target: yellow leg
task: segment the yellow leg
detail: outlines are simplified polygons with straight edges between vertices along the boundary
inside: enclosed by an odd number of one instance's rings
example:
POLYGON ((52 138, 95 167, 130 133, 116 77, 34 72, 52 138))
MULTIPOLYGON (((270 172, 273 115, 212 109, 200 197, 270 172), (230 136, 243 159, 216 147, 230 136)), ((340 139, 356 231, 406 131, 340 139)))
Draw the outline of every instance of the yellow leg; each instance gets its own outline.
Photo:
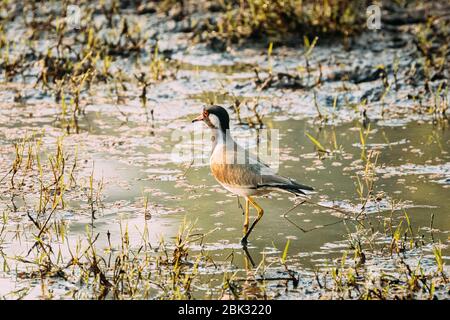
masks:
POLYGON ((248 198, 246 198, 245 211, 244 223, 243 232, 244 236, 248 231, 249 223, 249 209, 250 211, 249 204, 250 204, 248 198))
POLYGON ((255 226, 259 221, 262 217, 264 213, 264 211, 251 197, 247 197, 248 202, 252 204, 253 206, 257 211, 257 216, 255 220, 248 231, 244 236, 241 241, 242 245, 246 246, 248 237, 252 231, 255 226))

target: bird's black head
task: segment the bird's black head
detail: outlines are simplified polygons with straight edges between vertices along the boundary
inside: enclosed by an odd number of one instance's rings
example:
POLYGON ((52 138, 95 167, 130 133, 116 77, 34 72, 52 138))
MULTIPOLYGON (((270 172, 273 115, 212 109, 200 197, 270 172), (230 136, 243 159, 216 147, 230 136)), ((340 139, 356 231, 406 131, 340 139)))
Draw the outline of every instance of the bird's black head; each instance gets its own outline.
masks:
POLYGON ((202 114, 191 122, 203 121, 211 128, 219 129, 225 132, 230 128, 229 125, 230 119, 227 111, 223 107, 214 105, 212 106, 208 106, 204 108, 202 114))

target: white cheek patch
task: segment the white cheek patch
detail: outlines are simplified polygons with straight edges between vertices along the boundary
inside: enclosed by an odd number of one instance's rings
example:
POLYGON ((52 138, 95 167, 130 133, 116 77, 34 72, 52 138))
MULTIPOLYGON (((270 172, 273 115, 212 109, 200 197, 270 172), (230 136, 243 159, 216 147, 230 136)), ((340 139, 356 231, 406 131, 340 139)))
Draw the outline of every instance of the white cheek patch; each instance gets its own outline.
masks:
POLYGON ((208 126, 208 127, 216 129, 214 128, 216 128, 214 124, 213 124, 209 118, 205 118, 205 122, 208 126))
POLYGON ((219 129, 220 127, 220 122, 218 118, 214 115, 210 115, 208 118, 209 121, 211 125, 210 127, 212 128, 219 129))

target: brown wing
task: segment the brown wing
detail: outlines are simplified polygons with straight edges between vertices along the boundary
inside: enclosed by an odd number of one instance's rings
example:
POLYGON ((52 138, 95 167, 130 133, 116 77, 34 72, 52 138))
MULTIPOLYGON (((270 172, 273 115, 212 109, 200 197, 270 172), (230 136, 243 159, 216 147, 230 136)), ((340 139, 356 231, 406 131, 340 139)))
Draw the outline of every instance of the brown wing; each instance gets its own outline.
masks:
POLYGON ((262 177, 260 173, 260 169, 258 164, 225 164, 211 163, 211 171, 216 180, 223 184, 226 184, 232 186, 238 186, 250 188, 258 188, 256 187, 263 182, 262 177))
POLYGON ((301 185, 288 178, 280 176, 275 174, 274 170, 267 165, 260 161, 236 144, 233 147, 227 150, 227 154, 231 160, 227 162, 225 158, 225 153, 220 149, 214 151, 211 160, 211 170, 214 177, 221 183, 235 187, 276 189, 280 189, 296 193, 304 193, 300 190, 312 190, 312 188, 307 186, 301 185), (243 164, 239 164, 234 163, 236 151, 245 153, 245 160, 243 164))

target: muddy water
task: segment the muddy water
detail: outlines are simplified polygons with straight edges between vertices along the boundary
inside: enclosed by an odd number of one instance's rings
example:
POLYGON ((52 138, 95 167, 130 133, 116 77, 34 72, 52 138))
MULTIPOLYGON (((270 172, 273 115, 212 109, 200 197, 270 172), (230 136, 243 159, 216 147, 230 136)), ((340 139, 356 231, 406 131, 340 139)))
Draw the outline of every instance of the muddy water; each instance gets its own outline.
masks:
MULTIPOLYGON (((103 111, 89 111, 79 125, 84 128, 83 137, 66 136, 66 145, 78 145, 80 156, 89 163, 78 177, 86 180, 93 163, 95 180, 104 180, 103 201, 104 209, 98 212, 93 229, 100 234, 97 245, 108 247, 107 235, 108 231, 116 241, 119 237, 121 227, 129 226, 131 243, 139 242, 145 223, 149 228, 151 241, 156 244, 163 236, 169 243, 185 220, 196 221, 196 233, 208 233, 202 249, 208 251, 217 263, 227 260, 232 252, 238 257, 232 260, 236 268, 244 268, 245 262, 239 241, 242 234, 243 214, 236 197, 222 189, 211 175, 207 163, 190 165, 189 161, 173 163, 173 150, 178 142, 173 135, 180 127, 191 136, 202 126, 189 123, 194 114, 157 124, 141 124, 131 121, 125 122, 103 111), (145 220, 142 196, 148 195, 151 220, 145 220)), ((393 125, 371 124, 366 144, 367 150, 380 150, 375 192, 383 192, 385 198, 368 215, 387 216, 391 214, 390 198, 402 202, 394 209, 407 212, 416 231, 430 237, 429 229, 432 213, 434 217, 435 238, 446 243, 450 229, 449 205, 450 185, 449 151, 450 133, 429 123, 412 121, 406 124, 393 125)), ((275 112, 264 118, 265 125, 279 131, 279 173, 314 187, 318 193, 312 198, 327 204, 338 204, 357 207, 361 202, 356 191, 356 174, 364 170, 359 134, 361 123, 357 121, 335 126, 327 125, 320 128, 311 120, 296 118, 282 112, 275 112), (310 133, 328 149, 338 146, 338 151, 324 157, 318 154, 305 133, 310 133)), ((345 240, 352 223, 339 223, 305 233, 298 229, 281 216, 293 206, 293 199, 289 194, 275 193, 258 201, 266 213, 250 237, 249 253, 257 265, 264 255, 279 257, 289 238, 290 242, 289 252, 298 270, 312 270, 341 255, 348 247, 345 240)), ((333 212, 310 205, 303 205, 290 213, 290 219, 305 229, 340 221, 333 212)), ((61 217, 69 226, 69 238, 73 242, 86 236, 86 226, 92 225, 91 217, 83 212, 83 205, 74 200, 70 202, 74 208, 61 217)), ((9 241, 3 244, 3 250, 9 255, 24 254, 33 242, 32 238, 18 242, 9 237, 9 241)), ((238 141, 257 130, 234 124, 231 131, 238 141)), ((206 159, 211 146, 207 139, 196 145, 197 151, 204 149, 206 159)), ((446 246, 442 252, 447 262, 450 253, 446 246)), ((41 126, 52 126, 44 118, 41 126)), ((2 196, 3 206, 10 201, 2 196)), ((3 135, 3 145, 8 142, 3 135)))
MULTIPOLYGON (((230 261, 235 270, 249 269, 248 254, 257 266, 265 258, 276 262, 289 239, 290 262, 297 272, 307 274, 319 267, 327 266, 331 260, 341 258, 343 251, 349 250, 348 234, 355 226, 353 222, 341 223, 335 212, 310 205, 301 206, 288 214, 293 222, 307 230, 319 226, 330 225, 305 233, 281 216, 294 205, 294 199, 288 194, 274 193, 257 201, 265 210, 265 215, 252 234, 248 252, 244 253, 239 243, 242 233, 243 215, 237 197, 222 189, 211 175, 207 161, 211 144, 206 138, 198 145, 196 151, 203 149, 206 163, 189 166, 189 161, 174 164, 170 159, 174 144, 173 131, 180 125, 193 137, 199 126, 188 124, 191 116, 176 120, 155 138, 160 146, 155 150, 145 144, 129 149, 126 155, 113 160, 110 153, 93 153, 98 171, 107 180, 122 181, 123 187, 108 183, 105 189, 106 202, 128 201, 111 211, 106 210, 95 222, 95 232, 120 234, 119 222, 130 227, 132 239, 138 242, 144 223, 148 224, 151 239, 156 242, 161 237, 168 239, 175 236, 183 221, 195 221, 197 233, 208 233, 200 249, 206 251, 218 265, 230 261), (135 212, 143 193, 148 194, 152 218, 145 222, 144 213, 135 212)), ((382 198, 379 203, 368 205, 368 219, 391 216, 393 210, 407 212, 415 232, 423 234, 426 239, 448 243, 450 227, 449 210, 449 151, 450 136, 447 130, 442 130, 430 123, 411 122, 395 126, 371 124, 367 140, 367 149, 380 151, 375 192, 380 193, 382 198), (433 235, 429 230, 433 214, 433 235), (392 199, 397 203, 393 208, 392 199)), ((265 118, 265 126, 279 130, 279 173, 314 187, 318 192, 312 198, 326 205, 340 205, 344 208, 357 208, 361 201, 356 192, 356 175, 364 170, 359 139, 360 122, 356 121, 343 125, 318 128, 315 122, 276 112, 265 118), (327 149, 337 145, 340 151, 323 158, 318 155, 312 143, 306 138, 305 133, 313 134, 327 149)), ((251 136, 256 139, 256 130, 236 125, 231 128, 236 139, 254 145, 255 141, 242 139, 251 136)), ((211 286, 221 287, 221 278, 213 275, 221 271, 211 267, 203 270, 204 274, 211 274, 211 286)), ((82 235, 89 220, 72 223, 71 233, 82 235)), ((375 259, 375 264, 367 267, 380 273, 393 267, 375 259)), ((309 297, 304 291, 291 290, 287 297, 293 298, 309 297)), ((444 259, 448 264, 450 252, 446 245, 443 250, 444 259)), ((424 248, 424 256, 433 259, 431 247, 424 248)), ((304 276, 303 289, 312 286, 304 276)), ((112 127, 113 135, 117 135, 117 128, 112 127)), ((203 296, 203 289, 196 288, 203 296)), ((105 235, 102 240, 107 245, 105 235)), ((229 265, 223 270, 231 270, 229 265)))
MULTIPOLYGON (((95 161, 106 179, 118 179, 127 183, 125 188, 107 184, 104 202, 126 200, 132 203, 144 192, 148 192, 154 218, 149 221, 149 228, 157 234, 165 231, 165 236, 175 233, 184 218, 197 222, 198 232, 216 231, 208 235, 206 247, 215 252, 218 258, 228 256, 231 250, 238 250, 243 220, 242 211, 239 207, 237 197, 228 193, 220 187, 211 175, 207 164, 186 168, 190 163, 175 164, 170 161, 173 144, 170 129, 160 137, 163 149, 156 155, 145 147, 135 148, 129 157, 121 157, 120 161, 110 159, 110 154, 95 154, 95 161), (141 152, 140 166, 132 164, 136 159, 135 153, 141 152)), ((371 214, 390 215, 390 198, 402 203, 395 209, 407 211, 413 225, 418 229, 430 226, 431 214, 434 213, 434 227, 445 232, 440 236, 445 242, 450 226, 448 197, 450 193, 448 181, 450 170, 448 164, 450 135, 429 124, 411 123, 399 126, 384 126, 372 125, 366 148, 381 150, 375 192, 384 192, 387 198, 380 201, 379 213, 375 208, 371 214)), ((266 123, 280 131, 280 164, 279 173, 314 187, 317 191, 316 199, 322 199, 322 194, 327 202, 357 204, 361 202, 357 195, 355 174, 364 169, 360 153, 358 122, 335 127, 327 126, 318 131, 315 125, 304 120, 296 120, 278 113, 265 119, 266 123), (330 138, 335 135, 342 152, 320 160, 311 142, 305 136, 306 132, 314 134, 326 146, 331 144, 330 138)), ((318 255, 322 258, 333 257, 341 251, 327 248, 327 244, 345 239, 347 232, 343 223, 304 233, 280 216, 293 205, 293 200, 288 194, 276 193, 269 196, 261 198, 259 202, 265 210, 264 218, 254 231, 250 243, 250 252, 257 257, 265 250, 284 249, 287 239, 291 239, 290 254, 305 256, 303 262, 311 267, 318 255)), ((306 229, 328 224, 338 220, 331 212, 306 204, 290 213, 292 219, 306 229)), ((105 214, 96 221, 96 226, 104 230, 112 229, 117 217, 113 214, 105 214)), ((143 216, 127 212, 125 205, 124 219, 137 227, 143 223, 143 216)), ((205 141, 204 149, 210 150, 209 141, 205 141)), ((238 138, 242 128, 235 131, 238 138)))
MULTIPOLYGON (((125 123, 102 111, 90 111, 79 125, 86 129, 84 142, 74 141, 70 136, 66 137, 67 144, 79 143, 79 152, 86 161, 93 162, 95 180, 104 180, 103 200, 104 208, 94 221, 95 231, 102 234, 99 240, 106 244, 106 233, 119 234, 119 222, 129 226, 131 238, 138 239, 145 223, 149 225, 151 240, 157 242, 162 235, 168 240, 175 235, 184 219, 196 221, 197 231, 203 233, 215 230, 207 236, 205 246, 219 262, 233 251, 241 253, 239 242, 242 232, 243 215, 237 197, 225 191, 210 174, 207 158, 211 146, 208 140, 201 141, 196 147, 205 152, 205 163, 190 166, 189 161, 174 163, 172 152, 177 143, 174 134, 179 127, 192 136, 202 125, 189 124, 194 115, 168 121, 154 129, 151 124, 143 125, 130 121, 125 123), (143 195, 148 195, 151 219, 146 221, 143 212, 143 195)), ((406 124, 390 125, 371 124, 366 143, 367 150, 380 150, 375 191, 385 194, 378 205, 368 214, 390 216, 392 199, 401 202, 394 210, 406 210, 414 227, 427 236, 432 212, 434 216, 434 228, 443 232, 436 232, 436 237, 446 243, 450 229, 449 208, 449 151, 450 134, 429 123, 411 122, 406 124)), ((313 121, 293 117, 281 112, 275 112, 264 118, 265 125, 279 131, 279 173, 314 187, 318 193, 312 198, 325 203, 357 207, 361 203, 356 191, 356 174, 364 170, 359 134, 361 123, 356 121, 336 126, 326 125, 319 129, 313 121), (332 155, 321 157, 305 133, 313 134, 327 149, 339 148, 332 155)), ((333 246, 346 239, 348 225, 340 223, 304 233, 281 216, 295 204, 290 194, 274 193, 257 201, 265 210, 265 215, 251 236, 249 250, 255 261, 260 260, 263 252, 276 254, 283 250, 287 240, 290 239, 289 254, 300 257, 301 266, 313 268, 318 262, 341 255, 342 245, 333 246)), ((305 229, 340 221, 333 212, 310 205, 303 205, 290 213, 290 218, 305 229)), ((86 225, 91 223, 90 216, 77 216, 76 211, 66 217, 70 223, 70 237, 75 239, 85 235, 86 225)), ((238 141, 256 130, 234 124, 231 131, 238 141)), ((22 251, 22 244, 10 243, 6 245, 7 252, 22 251)), ((449 254, 448 249, 444 249, 445 256, 449 254)))
MULTIPOLYGON (((96 182, 103 181, 102 204, 93 222, 84 195, 67 193, 67 208, 58 212, 57 219, 65 222, 68 229, 69 247, 86 238, 86 227, 92 227, 99 236, 96 246, 106 249, 109 245, 107 234, 111 234, 111 241, 118 244, 122 228, 128 227, 131 244, 140 243, 144 226, 148 226, 150 242, 155 244, 162 238, 171 244, 184 220, 195 222, 195 233, 207 234, 202 246, 194 247, 194 251, 207 250, 216 263, 232 260, 232 271, 247 267, 239 241, 242 235, 243 215, 237 197, 226 192, 211 176, 207 161, 211 143, 208 139, 180 141, 179 133, 191 138, 202 136, 201 124, 192 124, 190 120, 199 113, 203 105, 210 102, 229 105, 236 99, 257 99, 264 126, 278 132, 279 173, 314 187, 317 192, 311 199, 327 206, 334 205, 356 212, 362 202, 357 192, 357 176, 362 177, 365 164, 361 157, 362 152, 379 151, 374 192, 380 200, 367 205, 367 219, 389 218, 392 212, 406 212, 416 233, 443 244, 443 258, 448 263, 450 259, 449 239, 450 225, 450 133, 443 123, 433 123, 431 116, 412 112, 412 102, 405 97, 415 90, 401 79, 398 91, 391 90, 381 100, 383 85, 380 79, 356 84, 348 81, 330 80, 313 90, 286 90, 283 86, 260 90, 255 83, 254 67, 260 68, 259 75, 263 80, 271 67, 274 72, 294 72, 305 69, 304 51, 277 47, 269 60, 264 49, 246 49, 215 54, 200 45, 185 49, 178 41, 178 48, 171 57, 179 69, 176 77, 149 87, 147 114, 139 102, 140 87, 131 83, 124 102, 117 106, 112 102, 115 98, 107 85, 96 85, 81 97, 87 113, 79 118, 80 133, 67 135, 60 120, 60 107, 49 94, 43 93, 30 84, 17 81, 2 85, 0 104, 0 179, 7 173, 14 158, 13 143, 21 140, 25 134, 41 133, 45 151, 53 151, 56 138, 64 136, 64 147, 71 158, 78 149, 78 166, 74 176, 80 185, 86 186, 92 171, 96 182), (203 153, 204 162, 192 164, 189 156, 181 161, 174 161, 173 152, 177 147, 195 151, 196 160, 203 153), (367 111, 370 127, 361 123, 360 110, 354 106, 368 97, 367 111), (319 155, 306 133, 316 138, 331 153, 319 155), (331 120, 321 125, 314 102, 314 91, 317 97, 318 109, 331 120), (360 130, 367 131, 366 146, 361 145, 360 130), (18 91, 24 99, 22 103, 15 100, 18 91), (144 196, 148 196, 148 210, 144 208, 144 196), (154 110, 154 120, 147 116, 150 110, 154 110)), ((249 253, 257 266, 265 255, 277 260, 289 240, 290 263, 297 272, 309 272, 341 256, 350 247, 346 239, 356 226, 352 221, 343 222, 336 212, 308 204, 298 207, 288 214, 291 220, 308 231, 319 225, 325 227, 304 233, 282 216, 295 204, 290 194, 274 193, 257 201, 265 210, 265 215, 250 237, 249 253)), ((19 282, 13 265, 26 268, 13 258, 25 256, 35 240, 33 226, 26 214, 36 206, 37 194, 18 195, 12 199, 7 180, 1 184, 0 211, 12 216, 7 225, 7 235, 0 244, 3 259, 11 263, 12 269, 0 273, 0 297, 24 285, 19 282), (18 229, 26 231, 18 237, 18 229)), ((407 46, 399 55, 396 47, 374 51, 357 44, 350 53, 339 47, 318 47, 309 60, 313 72, 309 76, 302 71, 303 85, 312 85, 319 73, 319 64, 324 79, 334 78, 340 72, 362 66, 391 65, 397 53, 402 67, 409 65, 407 46)), ((258 130, 238 123, 231 107, 232 133, 236 139, 253 147, 257 144, 258 130)), ((133 60, 118 59, 112 63, 112 70, 125 67, 131 74, 143 70, 144 65, 135 65, 133 60)), ((40 297, 39 285, 36 280, 28 297, 40 297)), ((173 46, 171 38, 159 42, 162 51, 173 46)), ((56 294, 64 294, 66 283, 61 281, 55 290, 56 294)), ((380 258, 372 267, 382 273, 384 265, 380 258)), ((243 105, 243 120, 255 114, 243 105)), ((223 269, 205 268, 204 273, 221 273, 223 269)), ((431 247, 426 247, 423 254, 432 259, 431 247)), ((373 41, 389 47, 389 39, 377 42, 375 34, 373 41)), ((221 277, 211 277, 220 286, 221 277)), ((68 256, 67 248, 63 246, 63 252, 68 256)))

